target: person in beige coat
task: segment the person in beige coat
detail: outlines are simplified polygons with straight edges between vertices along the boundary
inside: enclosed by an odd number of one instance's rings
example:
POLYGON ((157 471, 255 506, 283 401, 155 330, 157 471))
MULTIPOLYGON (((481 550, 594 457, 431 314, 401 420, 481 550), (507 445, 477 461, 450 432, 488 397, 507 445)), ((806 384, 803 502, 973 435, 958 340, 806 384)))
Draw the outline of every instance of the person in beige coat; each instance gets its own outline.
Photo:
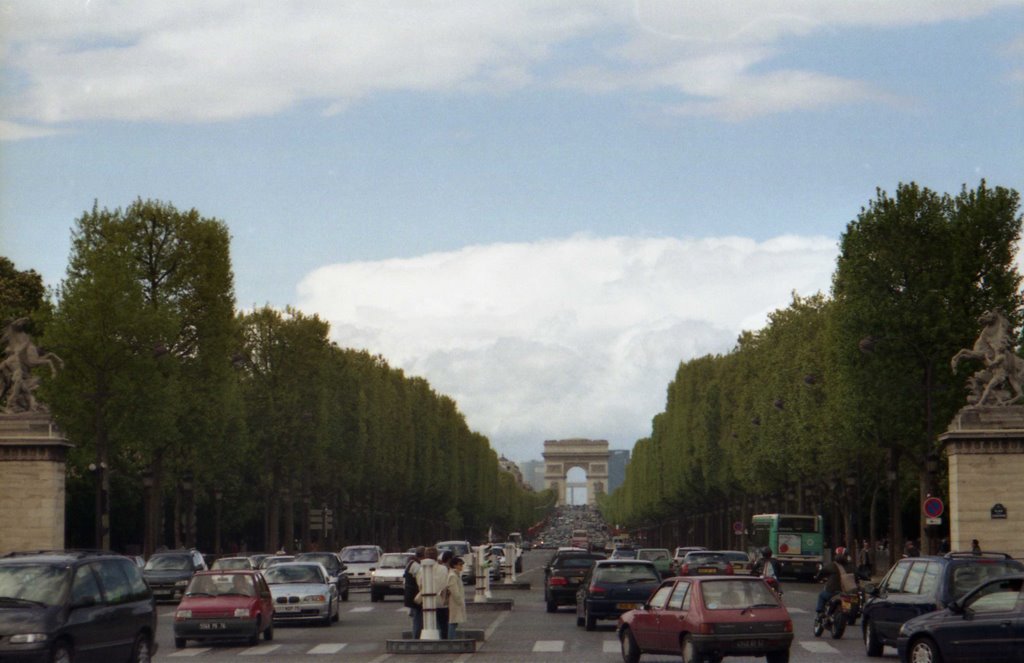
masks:
POLYGON ((465 560, 459 557, 455 557, 450 562, 450 569, 447 579, 448 623, 448 632, 447 636, 449 640, 455 639, 458 625, 465 623, 466 617, 465 591, 461 576, 465 560))

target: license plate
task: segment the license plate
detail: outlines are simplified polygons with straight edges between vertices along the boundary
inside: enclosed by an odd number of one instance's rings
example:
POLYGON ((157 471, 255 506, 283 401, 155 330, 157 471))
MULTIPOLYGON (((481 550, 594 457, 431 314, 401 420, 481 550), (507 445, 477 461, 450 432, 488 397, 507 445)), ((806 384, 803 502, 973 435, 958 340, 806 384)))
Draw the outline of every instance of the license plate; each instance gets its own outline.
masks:
POLYGON ((715 568, 702 568, 698 569, 698 574, 715 574, 717 573, 717 569, 715 568))
POLYGON ((636 609, 639 604, 635 603, 618 603, 616 607, 622 610, 629 610, 636 609))
POLYGON ((736 642, 737 648, 744 649, 756 649, 761 648, 765 645, 763 640, 740 640, 736 642))
POLYGON ((223 630, 227 627, 225 623, 210 623, 201 622, 199 625, 199 630, 223 630))
POLYGON ((279 612, 283 612, 287 613, 296 612, 300 609, 298 606, 287 605, 287 606, 276 607, 275 610, 279 612))

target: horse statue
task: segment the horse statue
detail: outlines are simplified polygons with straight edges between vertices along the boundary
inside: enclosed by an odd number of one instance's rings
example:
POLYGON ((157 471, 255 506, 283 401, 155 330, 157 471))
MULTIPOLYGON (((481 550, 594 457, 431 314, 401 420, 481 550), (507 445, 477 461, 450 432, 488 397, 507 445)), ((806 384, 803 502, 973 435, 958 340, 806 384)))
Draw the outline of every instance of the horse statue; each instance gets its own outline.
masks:
POLYGON ((5 414, 12 414, 45 410, 44 406, 36 401, 34 394, 39 385, 39 379, 32 372, 33 368, 44 365, 49 367, 52 376, 56 376, 58 363, 63 369, 63 361, 53 353, 41 351, 32 341, 27 331, 29 322, 27 318, 18 318, 7 325, 0 336, 0 347, 3 347, 3 359, 0 363, 0 403, 5 414))
POLYGON ((1024 360, 1014 352, 1012 328, 1008 319, 999 310, 988 310, 979 316, 978 321, 983 328, 971 349, 962 349, 951 359, 951 368, 955 372, 960 361, 967 359, 983 361, 984 367, 973 374, 969 380, 968 403, 975 406, 990 405, 1009 405, 1024 398, 1024 360))

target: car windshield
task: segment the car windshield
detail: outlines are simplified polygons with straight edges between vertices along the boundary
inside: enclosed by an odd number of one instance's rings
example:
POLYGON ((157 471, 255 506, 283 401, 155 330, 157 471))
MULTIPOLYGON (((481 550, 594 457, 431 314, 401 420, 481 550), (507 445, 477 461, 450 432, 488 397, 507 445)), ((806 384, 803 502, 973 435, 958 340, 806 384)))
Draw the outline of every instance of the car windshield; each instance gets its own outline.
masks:
POLYGON ((745 553, 738 551, 728 551, 723 554, 724 558, 731 562, 749 562, 749 556, 745 553))
POLYGON ((404 568, 412 556, 404 553, 389 553, 381 556, 380 561, 379 568, 404 568))
POLYGON ((585 569, 591 567, 597 559, 593 557, 567 557, 556 560, 555 567, 560 568, 564 568, 585 569))
POLYGON ((200 575, 194 576, 187 589, 186 596, 221 596, 225 595, 256 596, 252 580, 249 576, 242 574, 218 574, 216 575, 200 575))
POLYGON ((249 569, 251 568, 251 564, 247 558, 223 558, 215 561, 211 569, 234 570, 249 569))
POLYGON ((10 564, 0 566, 0 606, 6 607, 19 604, 50 605, 60 605, 65 601, 67 569, 50 564, 10 564))
POLYGON ((654 561, 663 561, 671 559, 668 550, 648 549, 638 551, 638 558, 643 560, 654 561))
POLYGON ((274 557, 268 557, 261 561, 261 568, 266 569, 279 564, 294 561, 294 556, 276 556, 274 557))
POLYGON ((612 553, 611 558, 616 559, 635 559, 637 556, 637 551, 633 549, 617 549, 612 553))
POLYGON ((466 556, 469 552, 469 547, 467 544, 458 542, 444 542, 435 546, 440 550, 448 549, 456 556, 466 556))
POLYGON ((375 548, 347 548, 342 551, 341 556, 343 561, 349 563, 374 563, 378 561, 379 555, 375 548))
POLYGON ((300 583, 323 583, 323 577, 316 566, 302 564, 304 565, 278 565, 267 570, 264 575, 265 579, 268 584, 300 583))
POLYGON ((295 557, 296 561, 306 561, 321 563, 326 569, 330 570, 338 565, 337 559, 333 554, 317 553, 305 553, 295 557))
POLYGON ((644 564, 614 564, 612 565, 604 565, 596 569, 594 573, 595 581, 601 583, 618 583, 659 582, 660 579, 654 567, 644 564))
POLYGON ((725 555, 718 553, 694 553, 692 552, 687 554, 683 561, 689 564, 712 564, 721 563, 727 561, 725 555))
POLYGON ((755 607, 775 607, 779 605, 777 598, 764 582, 745 580, 723 580, 721 581, 707 581, 700 584, 700 589, 705 605, 711 610, 740 609, 755 607))
POLYGON ((1023 570, 1020 562, 1013 560, 986 561, 956 565, 952 572, 951 583, 951 592, 954 600, 959 599, 981 583, 992 578, 1009 574, 1019 573, 1023 570))
POLYGON ((145 570, 190 570, 192 567, 189 555, 155 555, 146 563, 145 570))

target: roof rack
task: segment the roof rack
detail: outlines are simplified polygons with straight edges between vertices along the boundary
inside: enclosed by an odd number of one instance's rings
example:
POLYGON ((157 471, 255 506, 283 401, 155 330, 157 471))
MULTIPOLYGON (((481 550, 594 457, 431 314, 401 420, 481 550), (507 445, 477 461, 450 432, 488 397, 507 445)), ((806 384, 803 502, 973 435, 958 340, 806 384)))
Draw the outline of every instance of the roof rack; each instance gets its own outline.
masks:
POLYGON ((944 558, 949 559, 983 558, 988 559, 1013 559, 1012 556, 1006 553, 987 551, 980 552, 964 551, 956 551, 954 552, 949 552, 944 555, 944 558))

